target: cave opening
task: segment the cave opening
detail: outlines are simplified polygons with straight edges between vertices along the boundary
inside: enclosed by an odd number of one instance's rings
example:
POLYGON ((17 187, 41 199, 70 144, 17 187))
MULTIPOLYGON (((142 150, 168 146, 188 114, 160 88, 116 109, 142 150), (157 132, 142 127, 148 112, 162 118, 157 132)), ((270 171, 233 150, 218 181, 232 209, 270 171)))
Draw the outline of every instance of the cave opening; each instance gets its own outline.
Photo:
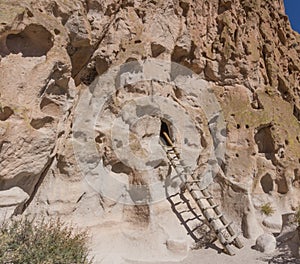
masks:
POLYGON ((275 149, 275 143, 273 138, 272 131, 271 132, 272 127, 270 124, 269 126, 263 127, 258 129, 257 133, 255 134, 254 139, 257 145, 258 149, 258 153, 262 153, 265 154, 265 157, 270 160, 274 159, 275 149))
POLYGON ((53 38, 52 34, 44 27, 40 25, 35 24, 31 24, 26 26, 24 30, 19 33, 13 33, 8 35, 6 39, 6 45, 9 52, 15 54, 22 53, 22 57, 39 57, 47 54, 47 52, 54 46, 53 38))
POLYGON ((170 125, 167 121, 163 120, 161 120, 160 137, 160 138, 164 145, 168 146, 172 146, 172 137, 170 131, 171 133, 170 125))
POLYGON ((266 174, 262 177, 260 181, 262 189, 263 189, 264 193, 271 193, 269 192, 273 191, 274 187, 273 180, 270 174, 266 173, 268 174, 266 174))

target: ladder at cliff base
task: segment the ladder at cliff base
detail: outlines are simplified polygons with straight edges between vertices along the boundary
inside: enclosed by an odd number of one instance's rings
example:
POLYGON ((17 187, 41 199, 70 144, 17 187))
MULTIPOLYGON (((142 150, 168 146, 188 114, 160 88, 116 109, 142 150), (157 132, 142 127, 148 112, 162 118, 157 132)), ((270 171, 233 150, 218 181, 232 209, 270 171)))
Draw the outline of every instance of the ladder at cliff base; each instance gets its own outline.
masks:
POLYGON ((200 209, 203 215, 207 221, 209 226, 213 231, 216 234, 217 238, 223 246, 225 251, 230 255, 235 255, 233 247, 234 246, 240 249, 243 245, 238 237, 238 234, 234 230, 232 226, 233 222, 229 222, 221 211, 218 204, 215 203, 213 197, 207 189, 208 188, 202 189, 200 188, 199 181, 195 175, 191 174, 187 175, 183 166, 182 165, 183 163, 180 158, 180 154, 175 146, 169 137, 167 133, 163 133, 166 142, 161 141, 161 145, 162 145, 166 153, 170 163, 182 181, 196 203, 200 209))

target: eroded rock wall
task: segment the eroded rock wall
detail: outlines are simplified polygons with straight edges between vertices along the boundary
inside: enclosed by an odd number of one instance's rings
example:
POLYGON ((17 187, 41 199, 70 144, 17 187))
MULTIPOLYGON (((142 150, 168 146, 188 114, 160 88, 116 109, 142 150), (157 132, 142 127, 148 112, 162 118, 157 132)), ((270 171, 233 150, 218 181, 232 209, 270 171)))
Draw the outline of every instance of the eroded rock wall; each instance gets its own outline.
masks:
MULTIPOLYGON (((253 237, 260 228, 278 229, 282 213, 295 209, 299 205, 300 169, 300 107, 299 68, 300 37, 291 28, 282 1, 233 0, 169 1, 152 0, 148 1, 100 1, 95 0, 79 1, 1 1, 0 6, 0 132, 0 188, 2 197, 16 193, 15 202, 0 203, 2 217, 26 212, 41 213, 51 216, 63 216, 84 226, 89 226, 95 236, 95 252, 104 251, 108 247, 107 243, 114 235, 117 244, 128 243, 129 248, 137 239, 141 246, 151 242, 154 251, 167 259, 179 259, 184 257, 187 248, 192 242, 186 238, 186 233, 166 201, 152 206, 135 207, 119 204, 102 196, 86 182, 76 162, 72 145, 72 130, 75 108, 81 95, 96 78, 112 67, 131 61, 152 58, 176 62, 192 70, 210 84, 222 108, 227 126, 226 159, 211 189, 218 198, 226 212, 230 214, 247 237, 253 237), (261 215, 260 206, 269 202, 277 209, 272 219, 261 215), (179 244, 180 250, 170 250, 166 245, 179 244), (102 236, 96 236, 101 230, 102 236)), ((130 175, 131 171, 111 157, 106 160, 107 164, 115 165, 114 170, 130 175)), ((207 128, 204 124, 198 133, 205 149, 212 145, 210 137, 204 138, 207 128)), ((109 153, 109 143, 103 143, 100 133, 95 139, 101 153, 109 153)), ((124 248, 120 255, 140 260, 139 250, 132 252, 124 248)), ((156 92, 162 96, 167 96, 166 92, 173 89, 159 87, 156 92)), ((174 98, 183 102, 187 99, 174 91, 174 98)), ((185 110, 193 117, 196 112, 189 105, 185 110)), ((144 120, 155 127, 155 120, 144 120)), ((146 92, 137 88, 136 93, 146 92)), ((142 181, 138 176, 133 181, 142 181)), ((153 258, 150 251, 148 259, 153 258)))

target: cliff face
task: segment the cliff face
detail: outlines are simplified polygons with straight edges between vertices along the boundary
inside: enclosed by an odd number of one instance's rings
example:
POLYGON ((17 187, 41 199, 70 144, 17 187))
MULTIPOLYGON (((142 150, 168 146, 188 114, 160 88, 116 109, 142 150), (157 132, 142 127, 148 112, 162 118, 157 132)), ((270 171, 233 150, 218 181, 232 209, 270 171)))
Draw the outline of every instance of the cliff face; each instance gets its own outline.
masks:
MULTIPOLYGON (((119 256, 131 259, 141 259, 139 247, 134 252, 130 249, 138 241, 141 249, 148 243, 149 252, 142 259, 155 261, 154 251, 158 259, 179 259, 185 256, 186 250, 191 243, 166 200, 152 205, 147 202, 141 205, 124 204, 113 201, 102 195, 86 178, 75 158, 73 147, 74 139, 74 120, 86 115, 85 108, 77 108, 80 103, 88 103, 95 95, 93 86, 104 73, 127 62, 140 61, 151 58, 167 62, 175 62, 193 71, 203 82, 203 86, 213 90, 226 124, 226 154, 210 188, 225 210, 235 221, 246 237, 256 237, 263 227, 278 230, 282 213, 293 210, 298 206, 300 193, 300 58, 300 36, 292 31, 281 0, 243 0, 121 1, 79 0, 71 1, 58 0, 48 1, 4 1, 0 3, 0 187, 0 217, 23 213, 41 213, 52 216, 61 216, 87 227, 95 234, 95 251, 100 260, 114 235, 116 244, 125 244, 119 256), (261 217, 260 206, 269 202, 277 209, 272 218, 261 217)), ((141 115, 130 128, 130 151, 147 163, 146 173, 134 162, 121 160, 114 148, 113 125, 120 116, 134 112, 150 103, 146 101, 130 104, 135 100, 153 93, 161 98, 170 98, 169 102, 162 102, 172 124, 172 117, 190 119, 197 130, 193 131, 178 122, 173 138, 185 137, 191 142, 185 143, 197 153, 189 161, 196 169, 206 165, 211 148, 214 144, 205 115, 197 101, 201 96, 195 87, 187 92, 154 80, 132 84, 122 91, 112 93, 111 99, 105 101, 103 114, 99 116, 95 130, 95 146, 104 165, 113 176, 127 183, 150 186, 154 178, 163 183, 169 168, 160 148, 148 149, 159 136, 162 121, 153 114, 141 115)), ((151 188, 146 187, 147 196, 153 196, 151 188)), ((124 189, 120 196, 129 194, 124 189)))

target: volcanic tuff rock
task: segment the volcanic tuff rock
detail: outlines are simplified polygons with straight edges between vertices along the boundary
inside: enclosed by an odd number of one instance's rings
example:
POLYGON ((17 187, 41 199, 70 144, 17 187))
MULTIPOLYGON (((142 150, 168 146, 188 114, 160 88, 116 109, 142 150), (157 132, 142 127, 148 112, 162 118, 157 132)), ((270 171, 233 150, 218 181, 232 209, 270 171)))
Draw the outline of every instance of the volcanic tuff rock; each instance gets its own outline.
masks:
MULTIPOLYGON (((148 261, 182 259, 193 242, 186 235, 186 231, 170 208, 168 200, 150 205, 123 205, 104 197, 85 181, 74 155, 72 127, 76 118, 75 109, 83 93, 88 92, 93 97, 92 84, 109 69, 127 62, 152 58, 179 63, 195 72, 214 92, 224 114, 227 135, 225 159, 210 189, 219 200, 225 212, 234 220, 245 236, 255 238, 271 226, 272 230, 280 225, 281 214, 295 210, 299 203, 300 191, 300 36, 291 29, 282 0, 165 0, 134 1, 130 0, 111 1, 89 0, 84 1, 46 0, 1 0, 0 5, 0 176, 1 216, 26 213, 41 213, 51 216, 60 216, 73 221, 84 227, 88 226, 93 234, 94 252, 97 258, 120 263, 122 258, 148 261), (260 207, 268 202, 276 209, 275 220, 262 215, 260 207), (114 256, 104 254, 113 243, 119 250, 119 260, 114 256), (148 252, 141 253, 147 244, 148 252)), ((142 83, 130 85, 106 102, 105 115, 98 120, 102 130, 95 131, 95 143, 101 158, 114 177, 126 182, 149 185, 153 178, 163 180, 169 169, 166 159, 157 147, 158 165, 153 157, 153 173, 139 174, 137 170, 121 162, 113 151, 110 126, 118 117, 124 105, 131 109, 130 100, 150 94, 151 90, 161 97, 167 97, 192 119, 197 128, 198 142, 190 146, 203 151, 203 158, 197 166, 205 165, 205 161, 213 144, 205 117, 199 105, 194 105, 190 95, 169 85, 154 81, 151 85, 142 83)), ((131 148, 137 156, 142 157, 148 153, 149 142, 159 138, 160 119, 155 117, 142 117, 133 129, 130 140, 131 148)), ((180 135, 185 136, 185 131, 177 131, 173 137, 180 135)))

